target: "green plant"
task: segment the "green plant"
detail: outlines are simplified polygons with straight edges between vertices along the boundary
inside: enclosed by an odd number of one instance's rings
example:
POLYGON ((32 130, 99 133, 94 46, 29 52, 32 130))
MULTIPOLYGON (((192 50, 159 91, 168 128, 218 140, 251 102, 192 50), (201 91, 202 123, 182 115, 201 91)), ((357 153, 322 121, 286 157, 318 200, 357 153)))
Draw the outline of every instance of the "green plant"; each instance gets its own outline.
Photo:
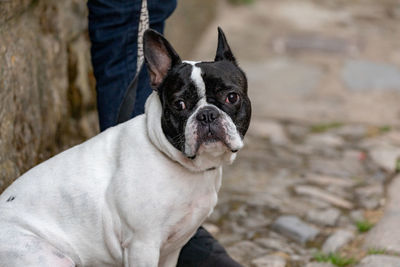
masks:
POLYGON ((380 132, 382 133, 389 132, 391 130, 391 126, 387 125, 383 126, 382 125, 379 129, 380 132))
POLYGON ((321 252, 316 252, 313 256, 314 260, 316 260, 318 262, 329 262, 330 260, 329 255, 325 254, 321 252))
POLYGON ((386 254, 386 250, 382 248, 370 248, 369 250, 368 248, 367 254, 371 255, 378 254, 386 254))
POLYGON ((397 158, 396 161, 395 168, 396 172, 400 172, 400 158, 397 158))
POLYGON ((328 123, 324 123, 316 124, 311 126, 311 132, 317 133, 321 133, 327 131, 331 129, 336 128, 343 126, 343 123, 337 122, 330 122, 328 123))
POLYGON ((356 263, 356 261, 354 258, 350 258, 343 256, 338 253, 335 253, 325 254, 321 252, 316 252, 318 253, 314 254, 314 259, 318 262, 329 262, 337 266, 345 266, 356 263))
POLYGON ((353 258, 350 258, 342 256, 338 254, 332 254, 331 259, 331 263, 337 266, 346 266, 348 265, 353 264, 357 261, 353 258))
POLYGON ((369 231, 369 230, 375 225, 367 220, 363 220, 365 221, 358 221, 356 222, 356 226, 359 232, 362 233, 369 231))
POLYGON ((229 0, 230 3, 233 4, 237 5, 244 4, 250 4, 254 2, 254 0, 229 0))

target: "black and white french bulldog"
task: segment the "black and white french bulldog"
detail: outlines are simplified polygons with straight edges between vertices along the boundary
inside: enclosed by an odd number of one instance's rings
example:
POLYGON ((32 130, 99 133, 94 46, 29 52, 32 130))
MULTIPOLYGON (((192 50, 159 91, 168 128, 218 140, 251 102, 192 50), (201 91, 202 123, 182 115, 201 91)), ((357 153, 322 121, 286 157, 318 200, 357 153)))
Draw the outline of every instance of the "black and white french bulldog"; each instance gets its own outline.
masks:
POLYGON ((243 138, 250 123, 251 107, 247 94, 247 81, 244 73, 238 66, 221 29, 218 29, 218 46, 215 61, 211 62, 182 61, 165 38, 154 30, 146 30, 144 37, 144 54, 154 91, 147 100, 145 114, 109 129, 93 138, 50 159, 32 169, 20 177, 0 195, 0 267, 29 266, 137 266, 142 267, 175 266, 180 250, 212 211, 217 202, 217 194, 221 184, 222 164, 233 162, 237 151, 243 147, 243 138))

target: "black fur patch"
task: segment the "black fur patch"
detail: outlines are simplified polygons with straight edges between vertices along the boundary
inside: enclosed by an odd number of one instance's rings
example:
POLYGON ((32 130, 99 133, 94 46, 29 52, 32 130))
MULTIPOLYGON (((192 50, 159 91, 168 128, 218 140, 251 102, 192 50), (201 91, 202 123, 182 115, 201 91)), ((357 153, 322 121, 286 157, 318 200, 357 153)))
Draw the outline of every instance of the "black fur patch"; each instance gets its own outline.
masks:
POLYGON ((208 62, 203 62, 196 65, 202 69, 202 76, 205 83, 207 102, 216 106, 227 114, 232 120, 236 126, 242 138, 243 138, 247 131, 249 126, 251 114, 251 104, 247 94, 247 79, 243 71, 233 63, 229 61, 223 60, 224 61, 208 62), (227 95, 233 92, 239 94, 239 102, 233 105, 225 102, 227 95))
POLYGON ((184 137, 186 123, 191 114, 195 111, 196 104, 200 98, 197 92, 197 90, 191 78, 192 67, 193 66, 187 63, 183 63, 172 68, 158 90, 163 109, 162 120, 162 128, 165 135, 169 141, 174 147, 183 152, 185 143, 185 135, 184 137), (175 108, 174 103, 179 100, 184 100, 186 107, 186 109, 179 111, 175 108))

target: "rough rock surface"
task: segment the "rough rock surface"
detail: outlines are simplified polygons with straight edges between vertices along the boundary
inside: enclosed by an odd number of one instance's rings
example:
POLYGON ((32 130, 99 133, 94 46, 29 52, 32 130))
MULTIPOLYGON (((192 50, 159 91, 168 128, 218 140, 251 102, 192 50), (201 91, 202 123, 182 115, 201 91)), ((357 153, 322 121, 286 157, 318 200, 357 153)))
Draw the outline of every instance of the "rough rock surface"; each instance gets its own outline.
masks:
POLYGON ((288 237, 302 244, 306 243, 306 242, 314 239, 318 235, 319 231, 318 229, 304 222, 298 218, 294 216, 281 216, 273 223, 272 228, 283 235, 288 237))
POLYGON ((387 201, 385 209, 384 217, 378 223, 368 234, 365 241, 365 247, 372 249, 382 249, 388 252, 396 253, 400 253, 400 230, 399 226, 400 218, 400 196, 399 192, 400 184, 400 177, 398 174, 388 187, 388 194, 387 201))
POLYGON ((0 1, 0 141, 0 192, 17 177, 31 167, 52 155, 68 147, 93 135, 98 131, 95 110, 94 84, 89 55, 89 45, 87 35, 87 18, 86 3, 81 1, 57 1, 47 0, 35 1, 21 0, 19 1, 0 1))
POLYGON ((337 230, 336 232, 327 239, 323 245, 322 250, 323 252, 327 254, 336 252, 342 247, 351 241, 354 237, 354 233, 350 231, 346 230, 337 230))
POLYGON ((277 255, 268 255, 256 259, 251 262, 251 267, 284 267, 286 266, 286 262, 285 259, 277 255))
POLYGON ((310 210, 307 214, 307 219, 312 222, 320 225, 329 226, 335 226, 335 225, 338 220, 340 216, 340 211, 337 209, 333 208, 329 208, 327 209, 320 209, 310 210))
POLYGON ((396 267, 400 266, 400 259, 399 257, 384 255, 370 255, 366 257, 360 262, 361 263, 355 266, 359 267, 396 267))
POLYGON ((249 241, 241 241, 232 246, 227 248, 227 251, 231 254, 234 259, 240 262, 245 262, 249 260, 250 259, 259 257, 266 253, 266 250, 254 243, 249 241))

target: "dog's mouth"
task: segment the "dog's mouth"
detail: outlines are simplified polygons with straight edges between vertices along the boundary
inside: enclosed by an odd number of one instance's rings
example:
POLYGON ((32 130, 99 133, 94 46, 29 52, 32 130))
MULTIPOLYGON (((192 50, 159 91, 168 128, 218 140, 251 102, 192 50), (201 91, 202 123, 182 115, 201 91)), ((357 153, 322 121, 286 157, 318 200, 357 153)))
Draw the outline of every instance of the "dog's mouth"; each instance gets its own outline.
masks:
POLYGON ((197 155, 205 152, 217 155, 218 154, 222 154, 227 151, 231 151, 232 153, 236 153, 240 148, 233 148, 229 142, 229 138, 223 129, 216 129, 213 127, 209 127, 207 131, 198 131, 197 136, 194 147, 191 155, 186 156, 191 159, 195 159, 197 155))
POLYGON ((213 130, 210 126, 208 132, 201 137, 199 141, 206 145, 209 144, 217 142, 220 142, 226 138, 224 138, 221 137, 221 134, 216 134, 214 130, 213 130))
POLYGON ((185 127, 185 141, 181 150, 186 157, 190 159, 194 159, 198 156, 205 155, 200 158, 205 159, 219 161, 228 157, 237 152, 243 147, 243 139, 237 130, 236 126, 233 122, 230 117, 223 113, 220 114, 223 114, 213 120, 206 121, 202 120, 192 121, 185 127))

